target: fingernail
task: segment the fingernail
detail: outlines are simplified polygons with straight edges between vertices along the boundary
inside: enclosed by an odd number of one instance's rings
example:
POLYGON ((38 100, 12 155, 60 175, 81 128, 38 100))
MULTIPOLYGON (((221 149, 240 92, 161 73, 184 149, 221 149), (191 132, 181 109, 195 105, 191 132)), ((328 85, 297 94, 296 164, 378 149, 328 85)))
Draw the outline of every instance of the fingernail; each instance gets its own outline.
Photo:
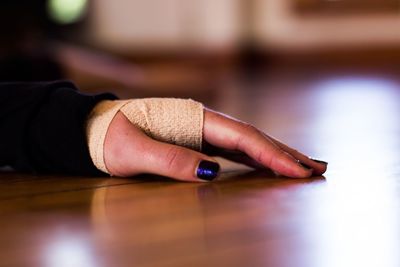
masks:
POLYGON ((301 166, 303 166, 305 169, 310 170, 313 168, 309 166, 304 163, 300 162, 299 162, 301 166))
POLYGON ((312 160, 317 163, 323 164, 327 165, 329 163, 321 160, 310 158, 312 160))
POLYGON ((220 167, 218 163, 213 162, 205 160, 201 160, 199 164, 196 173, 197 177, 204 180, 211 181, 217 177, 220 167))

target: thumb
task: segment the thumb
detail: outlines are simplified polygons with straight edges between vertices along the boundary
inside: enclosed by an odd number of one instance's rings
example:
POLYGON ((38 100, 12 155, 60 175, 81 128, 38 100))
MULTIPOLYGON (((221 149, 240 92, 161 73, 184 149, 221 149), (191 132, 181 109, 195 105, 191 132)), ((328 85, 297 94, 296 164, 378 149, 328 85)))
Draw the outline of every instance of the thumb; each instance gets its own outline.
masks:
POLYGON ((169 177, 177 180, 188 181, 211 181, 218 175, 219 169, 218 163, 211 157, 184 147, 174 145, 158 141, 151 138, 145 134, 139 129, 130 123, 122 113, 118 113, 113 120, 107 132, 104 147, 104 160, 110 173, 116 176, 127 177, 142 173, 151 173, 169 177))
POLYGON ((220 166, 214 159, 201 153, 191 150, 187 148, 157 141, 151 138, 147 138, 144 152, 143 159, 139 165, 140 171, 146 173, 151 173, 169 177, 177 180, 188 181, 210 181, 216 178, 219 172, 220 166))

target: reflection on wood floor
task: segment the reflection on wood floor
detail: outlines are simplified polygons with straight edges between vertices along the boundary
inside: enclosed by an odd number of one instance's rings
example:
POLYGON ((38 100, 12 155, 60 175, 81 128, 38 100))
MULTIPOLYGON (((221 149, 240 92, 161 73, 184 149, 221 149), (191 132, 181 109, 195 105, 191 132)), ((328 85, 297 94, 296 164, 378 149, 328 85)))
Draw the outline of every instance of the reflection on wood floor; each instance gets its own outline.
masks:
POLYGON ((274 176, 271 172, 247 170, 241 166, 224 163, 224 172, 217 181, 205 184, 180 183, 153 176, 142 176, 131 179, 48 176, 38 176, 9 173, 0 173, 0 266, 262 266, 331 267, 344 266, 400 266, 398 254, 399 241, 400 125, 397 118, 400 113, 400 79, 379 73, 372 74, 326 73, 322 75, 301 75, 284 72, 266 75, 264 79, 245 88, 232 81, 221 87, 220 98, 209 105, 255 124, 267 132, 312 156, 330 162, 326 177, 314 177, 310 179, 288 179, 274 176))

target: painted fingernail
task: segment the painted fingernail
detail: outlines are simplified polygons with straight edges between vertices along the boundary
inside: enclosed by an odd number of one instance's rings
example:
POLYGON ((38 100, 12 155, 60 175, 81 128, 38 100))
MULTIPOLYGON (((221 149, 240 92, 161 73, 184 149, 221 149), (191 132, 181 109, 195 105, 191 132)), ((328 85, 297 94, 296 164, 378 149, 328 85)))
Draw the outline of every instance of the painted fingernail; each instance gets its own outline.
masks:
POLYGON ((323 164, 327 165, 329 163, 321 160, 310 158, 312 160, 317 163, 323 164))
POLYGON ((311 170, 313 168, 309 166, 304 163, 300 162, 298 163, 303 167, 308 170, 311 170))
POLYGON ((198 178, 209 181, 211 181, 217 177, 220 167, 218 163, 213 162, 205 160, 201 160, 197 168, 196 174, 198 178))

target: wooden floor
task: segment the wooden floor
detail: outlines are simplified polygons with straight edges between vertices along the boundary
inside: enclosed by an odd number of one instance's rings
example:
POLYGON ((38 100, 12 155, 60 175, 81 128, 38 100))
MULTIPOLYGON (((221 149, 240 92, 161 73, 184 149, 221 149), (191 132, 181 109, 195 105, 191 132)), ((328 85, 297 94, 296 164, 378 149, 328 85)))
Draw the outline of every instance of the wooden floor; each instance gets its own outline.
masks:
POLYGON ((10 173, 0 173, 0 266, 150 266, 270 266, 279 267, 400 266, 400 119, 400 79, 385 73, 329 72, 324 73, 284 72, 276 71, 266 75, 262 81, 243 87, 232 79, 222 84, 217 99, 210 105, 240 118, 252 122, 267 132, 314 157, 329 161, 329 167, 325 177, 314 177, 310 179, 289 179, 273 176, 270 172, 254 171, 235 165, 225 163, 221 177, 215 182, 203 184, 173 182, 159 177, 143 176, 130 179, 51 176, 38 176, 10 173))

